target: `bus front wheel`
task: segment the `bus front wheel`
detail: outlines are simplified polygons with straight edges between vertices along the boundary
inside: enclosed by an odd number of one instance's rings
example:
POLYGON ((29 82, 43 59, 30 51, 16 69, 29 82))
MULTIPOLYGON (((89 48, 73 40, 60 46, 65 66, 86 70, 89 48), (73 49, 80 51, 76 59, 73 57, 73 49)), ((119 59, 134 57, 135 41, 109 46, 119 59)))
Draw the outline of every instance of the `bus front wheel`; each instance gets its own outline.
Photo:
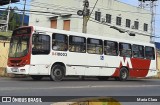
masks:
POLYGON ((63 79, 64 75, 64 70, 65 70, 63 66, 59 65, 56 65, 52 67, 50 76, 51 80, 56 81, 61 81, 63 79))

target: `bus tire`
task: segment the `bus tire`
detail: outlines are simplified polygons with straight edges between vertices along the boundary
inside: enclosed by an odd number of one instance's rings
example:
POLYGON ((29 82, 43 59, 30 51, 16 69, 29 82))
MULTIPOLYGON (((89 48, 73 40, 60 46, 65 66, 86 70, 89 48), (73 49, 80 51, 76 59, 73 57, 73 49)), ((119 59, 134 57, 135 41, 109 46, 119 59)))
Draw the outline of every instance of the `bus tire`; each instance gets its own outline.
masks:
POLYGON ((120 71, 119 80, 122 81, 126 81, 128 77, 129 72, 127 68, 123 67, 120 69, 120 71))
POLYGON ((31 75, 31 78, 36 81, 41 80, 43 77, 44 76, 38 75, 31 75))
POLYGON ((65 70, 64 66, 58 65, 56 65, 52 67, 50 76, 51 80, 56 81, 61 81, 63 79, 64 75, 64 70, 65 70))
POLYGON ((105 81, 109 79, 109 77, 105 76, 97 76, 97 78, 101 81, 105 81))

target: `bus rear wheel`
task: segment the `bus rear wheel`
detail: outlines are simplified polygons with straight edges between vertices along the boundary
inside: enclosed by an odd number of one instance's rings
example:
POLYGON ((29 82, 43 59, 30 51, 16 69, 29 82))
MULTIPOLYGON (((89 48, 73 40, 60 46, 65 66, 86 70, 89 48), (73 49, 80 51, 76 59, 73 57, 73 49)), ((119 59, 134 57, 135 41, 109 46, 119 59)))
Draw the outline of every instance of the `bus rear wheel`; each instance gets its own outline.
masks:
POLYGON ((50 76, 51 80, 56 81, 61 81, 63 79, 64 75, 64 70, 65 70, 64 66, 58 65, 56 65, 52 67, 50 76))
POLYGON ((129 72, 127 68, 123 67, 120 69, 120 74, 118 78, 116 76, 116 79, 122 81, 126 81, 128 77, 129 72))
POLYGON ((36 81, 41 80, 43 77, 44 76, 38 75, 31 75, 31 78, 36 81))

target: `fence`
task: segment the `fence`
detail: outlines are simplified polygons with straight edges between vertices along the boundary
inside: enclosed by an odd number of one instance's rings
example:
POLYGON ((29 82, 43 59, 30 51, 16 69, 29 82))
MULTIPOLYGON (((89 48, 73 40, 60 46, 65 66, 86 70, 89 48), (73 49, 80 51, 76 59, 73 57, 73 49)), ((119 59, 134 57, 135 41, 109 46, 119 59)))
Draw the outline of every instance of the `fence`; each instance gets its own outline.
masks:
POLYGON ((9 48, 9 41, 4 41, 0 40, 0 76, 4 76, 5 74, 5 70, 7 65, 7 61, 9 48))
POLYGON ((9 49, 9 41, 0 41, 0 67, 4 68, 5 67, 7 66, 7 61, 9 49))

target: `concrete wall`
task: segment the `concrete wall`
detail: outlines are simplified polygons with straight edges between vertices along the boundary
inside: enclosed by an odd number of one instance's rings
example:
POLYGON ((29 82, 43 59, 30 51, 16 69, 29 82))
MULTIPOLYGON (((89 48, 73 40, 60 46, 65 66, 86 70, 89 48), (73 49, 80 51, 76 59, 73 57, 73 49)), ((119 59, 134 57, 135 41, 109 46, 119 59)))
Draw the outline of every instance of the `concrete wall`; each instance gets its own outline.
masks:
MULTIPOLYGON (((150 37, 148 36, 143 36, 146 35, 150 35, 151 25, 151 15, 149 11, 130 5, 120 2, 116 0, 99 0, 94 10, 88 23, 87 32, 88 33, 98 35, 120 38, 124 38, 128 40, 133 40, 137 41, 137 40, 145 42, 150 42, 150 37), (104 25, 102 24, 107 24, 107 23, 100 21, 99 23, 95 22, 97 20, 94 20, 95 16, 95 11, 97 11, 101 12, 101 18, 106 18, 106 14, 111 14, 112 16, 112 23, 107 25, 115 26, 122 29, 123 29, 127 32, 123 33, 121 33, 118 31, 114 29, 110 28, 110 26, 104 25), (125 26, 126 22, 126 18, 131 20, 131 26, 135 25, 134 24, 134 21, 139 21, 139 28, 138 30, 130 28, 126 28, 125 26), (116 18, 117 16, 122 17, 122 24, 121 26, 117 26, 116 23, 116 18), (148 31, 146 32, 143 31, 143 27, 144 23, 148 24, 148 31), (136 33, 136 36, 129 36, 128 32, 132 32, 132 33, 136 33)), ((82 20, 82 16, 80 16, 76 15, 78 10, 82 10, 83 8, 83 0, 43 0, 45 1, 39 0, 35 0, 31 2, 31 3, 31 10, 40 11, 52 12, 53 14, 49 13, 44 14, 40 13, 32 13, 30 14, 30 18, 29 25, 33 25, 47 27, 51 27, 50 18, 55 16, 59 17, 57 19, 57 28, 59 29, 63 29, 63 20, 67 19, 71 20, 71 31, 82 32, 82 26, 83 22, 82 20), (61 16, 66 14, 72 14, 72 16, 67 18, 61 16), (61 15, 55 14, 54 13, 61 13, 61 15), (32 6, 33 5, 39 5, 37 6, 32 6)), ((90 6, 90 10, 92 10, 96 0, 89 0, 90 6)))
POLYGON ((9 41, 0 41, 0 67, 4 68, 5 67, 7 66, 8 53, 9 49, 9 41), (5 42, 5 47, 4 45, 5 42))

